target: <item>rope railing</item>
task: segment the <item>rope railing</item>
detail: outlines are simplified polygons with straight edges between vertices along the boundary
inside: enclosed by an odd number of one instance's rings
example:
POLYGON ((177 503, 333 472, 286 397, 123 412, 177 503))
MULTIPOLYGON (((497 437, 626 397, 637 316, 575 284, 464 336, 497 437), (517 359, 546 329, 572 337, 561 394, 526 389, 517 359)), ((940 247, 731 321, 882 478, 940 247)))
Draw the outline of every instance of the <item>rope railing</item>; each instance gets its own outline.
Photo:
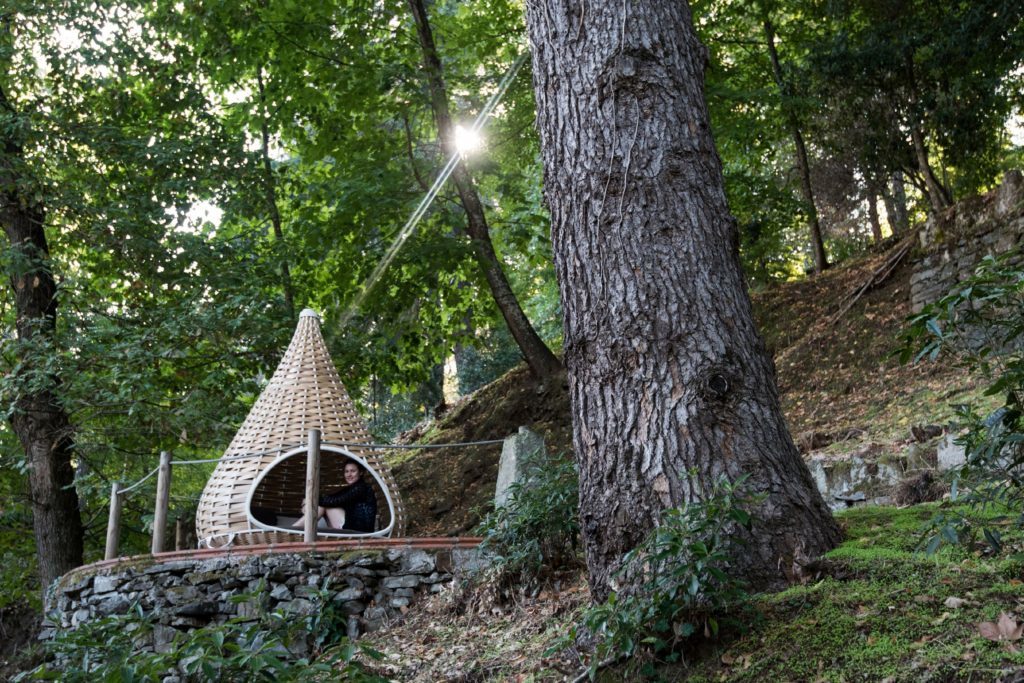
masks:
POLYGON ((488 445, 504 443, 505 439, 493 439, 489 440, 435 444, 372 444, 350 443, 341 442, 333 443, 324 442, 324 445, 330 445, 346 447, 355 447, 373 449, 393 450, 412 449, 428 449, 437 448, 460 447, 480 445, 488 445))
MULTIPOLYGON (((436 449, 488 445, 503 443, 505 439, 486 440, 433 444, 382 444, 351 442, 323 442, 322 445, 339 447, 378 450, 393 450, 436 449)), ((295 446, 287 448, 282 447, 235 456, 224 456, 217 458, 185 460, 173 460, 172 465, 189 465, 225 462, 239 460, 253 459, 280 453, 295 446)))
MULTIPOLYGON (((105 554, 106 561, 118 557, 120 516, 124 496, 140 487, 153 476, 157 475, 157 498, 153 524, 152 553, 162 552, 166 530, 166 521, 170 497, 171 466, 176 465, 194 465, 254 459, 284 453, 300 446, 281 447, 240 455, 204 459, 172 460, 170 451, 162 451, 160 464, 134 483, 122 488, 117 480, 112 483, 105 554)), ((319 458, 321 446, 378 450, 412 450, 454 448, 492 445, 504 443, 506 439, 495 439, 433 444, 387 444, 348 442, 320 442, 320 431, 315 429, 310 431, 307 471, 307 502, 318 499, 319 475, 319 458)), ((308 516, 305 532, 306 542, 314 542, 316 533, 312 516, 308 516)))
POLYGON ((154 468, 137 482, 125 488, 116 490, 116 494, 124 494, 129 492, 140 486, 159 471, 159 466, 154 468))
MULTIPOLYGON (((489 445, 504 443, 505 439, 491 439, 474 441, 433 444, 382 444, 350 442, 322 442, 323 446, 384 450, 437 449, 489 445)), ((170 465, 193 465, 226 462, 260 458, 269 455, 279 454, 291 448, 284 447, 277 448, 234 456, 222 456, 217 458, 182 460, 172 460, 170 465)), ((158 472, 160 467, 156 467, 135 483, 124 488, 119 488, 117 492, 121 494, 127 493, 138 487, 158 472)))

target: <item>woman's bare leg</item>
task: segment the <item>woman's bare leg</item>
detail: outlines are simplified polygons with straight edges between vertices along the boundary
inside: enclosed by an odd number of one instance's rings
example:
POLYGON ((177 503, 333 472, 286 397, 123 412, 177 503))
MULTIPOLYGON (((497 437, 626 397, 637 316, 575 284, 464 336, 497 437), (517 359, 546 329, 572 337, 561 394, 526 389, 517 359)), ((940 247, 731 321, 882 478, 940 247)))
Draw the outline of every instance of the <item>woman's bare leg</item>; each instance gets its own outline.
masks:
MULTIPOLYGON (((304 503, 303 508, 303 514, 297 521, 293 523, 292 528, 303 528, 305 521, 305 513, 306 507, 304 503)), ((323 517, 327 509, 321 506, 318 506, 317 519, 323 517)), ((342 520, 344 517, 342 514, 342 520)))
POLYGON ((345 511, 341 508, 327 508, 325 511, 329 526, 338 529, 343 528, 345 521, 345 511))

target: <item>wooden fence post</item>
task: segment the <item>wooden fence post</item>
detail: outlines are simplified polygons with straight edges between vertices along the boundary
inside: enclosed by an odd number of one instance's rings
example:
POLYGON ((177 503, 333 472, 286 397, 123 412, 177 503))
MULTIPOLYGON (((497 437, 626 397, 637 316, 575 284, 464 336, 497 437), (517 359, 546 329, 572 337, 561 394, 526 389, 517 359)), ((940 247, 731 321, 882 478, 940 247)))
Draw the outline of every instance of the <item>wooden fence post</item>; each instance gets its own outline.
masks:
POLYGON ((120 522, 122 499, 119 489, 119 481, 113 481, 112 483, 104 559, 109 560, 118 558, 119 548, 120 522))
POLYGON ((160 463, 158 473, 155 514, 153 524, 153 532, 151 554, 163 552, 165 539, 171 480, 171 453, 163 450, 160 455, 160 463))
POLYGON ((306 543, 315 543, 318 520, 317 512, 319 496, 320 453, 320 444, 321 434, 318 429, 311 429, 309 434, 306 477, 304 539, 306 543))

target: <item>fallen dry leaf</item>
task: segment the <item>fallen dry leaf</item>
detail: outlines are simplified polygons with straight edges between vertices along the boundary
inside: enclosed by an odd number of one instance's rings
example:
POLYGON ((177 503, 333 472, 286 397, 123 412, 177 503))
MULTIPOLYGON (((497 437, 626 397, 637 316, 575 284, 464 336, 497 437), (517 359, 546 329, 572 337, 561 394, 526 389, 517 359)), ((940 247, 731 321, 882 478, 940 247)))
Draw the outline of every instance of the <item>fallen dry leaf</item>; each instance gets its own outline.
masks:
POLYGON ((1024 624, 1018 625, 1014 617, 1003 611, 1000 615, 998 622, 982 622, 977 625, 980 633, 984 638, 995 641, 1011 641, 1020 639, 1024 630, 1024 624))
POLYGON ((924 636, 916 641, 910 644, 909 649, 919 649, 924 646, 930 641, 932 640, 932 636, 924 636))

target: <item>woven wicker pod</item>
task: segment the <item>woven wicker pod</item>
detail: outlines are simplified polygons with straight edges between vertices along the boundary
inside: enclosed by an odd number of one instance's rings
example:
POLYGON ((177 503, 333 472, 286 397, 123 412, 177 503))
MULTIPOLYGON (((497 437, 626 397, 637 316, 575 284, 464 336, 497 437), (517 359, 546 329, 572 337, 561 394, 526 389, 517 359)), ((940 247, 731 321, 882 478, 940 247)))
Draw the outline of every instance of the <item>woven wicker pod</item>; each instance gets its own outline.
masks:
POLYGON ((321 537, 371 536, 397 536, 403 534, 405 518, 400 497, 389 469, 375 451, 354 445, 371 443, 368 431, 342 384, 325 345, 316 313, 306 308, 300 315, 296 332, 279 365, 208 481, 197 508, 196 525, 200 546, 215 547, 230 544, 260 544, 294 541, 302 539, 302 530, 289 527, 290 518, 299 517, 305 489, 306 452, 309 430, 321 430, 320 490, 328 493, 343 485, 343 466, 350 458, 363 464, 378 491, 378 530, 372 534, 357 534, 328 531, 317 532, 321 537), (257 456, 230 460, 234 456, 257 456))

